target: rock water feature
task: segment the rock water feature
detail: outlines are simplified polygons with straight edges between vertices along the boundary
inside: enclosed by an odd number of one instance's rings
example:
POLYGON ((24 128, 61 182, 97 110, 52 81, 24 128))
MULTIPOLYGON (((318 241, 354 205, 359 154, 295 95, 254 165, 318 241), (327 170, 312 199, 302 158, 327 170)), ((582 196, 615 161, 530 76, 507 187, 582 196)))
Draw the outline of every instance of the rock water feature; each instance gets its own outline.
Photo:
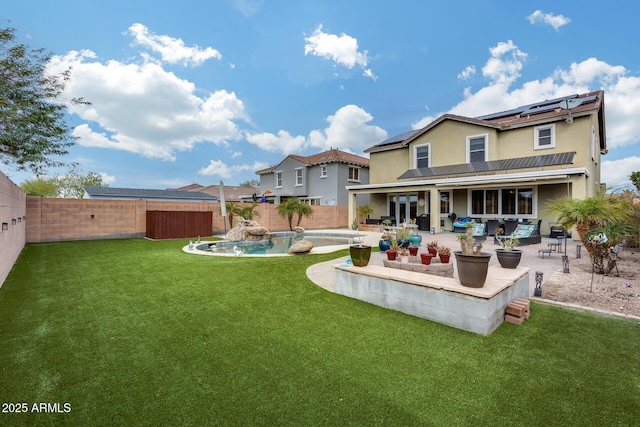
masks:
MULTIPOLYGON (((235 244, 241 247, 246 245, 271 242, 272 234, 268 229, 257 222, 252 220, 241 219, 226 235, 226 244, 235 244)), ((313 243, 306 239, 302 239, 292 244, 288 251, 289 254, 307 254, 313 249, 313 243)), ((302 234, 306 231, 301 227, 296 227, 294 230, 295 233, 302 234)), ((222 246, 223 242, 218 242, 218 245, 222 246)))

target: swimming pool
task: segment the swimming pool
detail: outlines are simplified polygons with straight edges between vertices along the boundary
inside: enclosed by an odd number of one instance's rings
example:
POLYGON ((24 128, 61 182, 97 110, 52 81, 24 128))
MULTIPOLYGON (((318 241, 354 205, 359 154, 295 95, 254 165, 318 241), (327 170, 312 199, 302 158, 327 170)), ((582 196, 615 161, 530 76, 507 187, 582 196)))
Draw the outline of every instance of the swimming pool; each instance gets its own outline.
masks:
POLYGON ((288 249, 296 242, 303 239, 311 241, 313 245, 312 253, 316 252, 331 252, 337 250, 346 248, 357 240, 359 237, 353 234, 341 233, 317 233, 307 232, 303 234, 295 233, 274 233, 271 239, 257 242, 229 242, 225 241, 207 242, 203 242, 199 244, 195 244, 191 251, 187 247, 183 248, 186 252, 210 255, 252 255, 281 256, 288 255, 288 249), (320 250, 315 250, 318 248, 323 248, 320 250))

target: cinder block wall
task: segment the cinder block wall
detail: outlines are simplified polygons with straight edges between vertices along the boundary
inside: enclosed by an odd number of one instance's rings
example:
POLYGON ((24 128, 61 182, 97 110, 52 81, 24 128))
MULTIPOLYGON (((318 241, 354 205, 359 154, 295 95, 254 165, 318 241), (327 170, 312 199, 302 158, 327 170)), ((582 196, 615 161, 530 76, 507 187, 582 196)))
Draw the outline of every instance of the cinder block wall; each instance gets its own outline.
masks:
POLYGON ((24 192, 3 173, 0 170, 0 287, 1 287, 18 257, 25 244, 26 238, 26 226, 27 222, 26 211, 26 196, 24 192))
MULTIPOLYGON (((122 238, 137 238, 146 236, 146 211, 212 211, 212 228, 215 234, 221 234, 229 229, 228 219, 225 225, 220 214, 220 204, 205 202, 178 202, 134 200, 67 199, 58 199, 26 196, 26 214, 29 219, 25 240, 29 243, 75 240, 122 238)), ((300 225, 306 229, 330 229, 347 227, 347 206, 313 206, 314 215, 310 218, 303 218, 300 225)), ((271 231, 284 231, 289 229, 287 220, 279 216, 276 209, 277 205, 269 204, 261 204, 256 209, 259 215, 254 219, 271 231)), ((294 214, 294 227, 298 218, 294 214)))

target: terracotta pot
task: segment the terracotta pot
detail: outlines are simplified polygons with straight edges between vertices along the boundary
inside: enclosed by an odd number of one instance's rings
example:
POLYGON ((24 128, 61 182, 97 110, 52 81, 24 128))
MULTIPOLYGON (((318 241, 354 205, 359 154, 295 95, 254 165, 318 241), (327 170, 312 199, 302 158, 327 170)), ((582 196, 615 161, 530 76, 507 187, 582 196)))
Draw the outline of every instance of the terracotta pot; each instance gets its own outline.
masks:
POLYGON ((397 251, 392 249, 388 249, 386 252, 388 260, 392 261, 396 259, 397 255, 397 251))
POLYGON ((450 254, 439 254, 439 257, 442 263, 449 263, 450 259, 450 254))
POLYGON ((437 256, 437 248, 432 247, 428 247, 427 249, 430 254, 432 254, 433 257, 437 256))
POLYGON ((409 248, 408 249, 411 256, 417 256, 417 255, 419 248, 418 246, 409 246, 409 248))
POLYGON ((426 265, 430 265, 433 255, 429 253, 421 253, 420 255, 422 264, 426 265))

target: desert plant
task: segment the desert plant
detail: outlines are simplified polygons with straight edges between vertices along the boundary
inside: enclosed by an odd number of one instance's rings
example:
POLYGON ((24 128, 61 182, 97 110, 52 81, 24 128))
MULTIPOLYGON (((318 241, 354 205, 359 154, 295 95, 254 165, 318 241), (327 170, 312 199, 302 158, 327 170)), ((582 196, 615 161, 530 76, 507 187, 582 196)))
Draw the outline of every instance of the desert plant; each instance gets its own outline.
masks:
POLYGON ((439 246, 437 250, 439 254, 442 254, 447 255, 451 253, 451 252, 450 248, 445 246, 441 246, 440 248, 439 246))
POLYGON ((365 222, 365 219, 369 217, 374 211, 371 207, 370 205, 366 204, 358 207, 357 210, 358 222, 361 223, 365 222))
POLYGON ((502 248, 502 249, 510 251, 514 250, 514 248, 519 244, 519 240, 520 239, 516 238, 513 234, 507 237, 499 238, 498 241, 502 248))

